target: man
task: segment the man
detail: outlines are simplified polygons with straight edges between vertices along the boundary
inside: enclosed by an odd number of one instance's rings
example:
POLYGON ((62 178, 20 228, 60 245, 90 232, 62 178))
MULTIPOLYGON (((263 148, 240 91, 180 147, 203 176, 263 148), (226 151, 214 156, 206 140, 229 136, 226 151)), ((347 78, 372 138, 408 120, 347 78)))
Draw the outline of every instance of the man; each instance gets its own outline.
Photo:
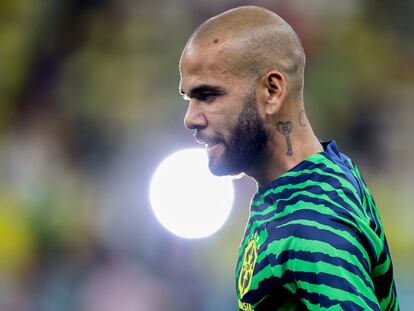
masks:
POLYGON ((399 310, 393 276, 391 260, 381 223, 373 200, 356 167, 350 159, 338 151, 335 141, 321 143, 314 134, 304 111, 303 88, 305 56, 299 39, 290 26, 276 14, 260 7, 246 6, 227 11, 206 21, 193 33, 184 49, 180 62, 180 92, 190 103, 184 120, 186 127, 193 130, 198 141, 206 145, 210 170, 216 175, 234 175, 245 173, 257 180, 258 190, 252 201, 249 220, 241 245, 236 272, 237 297, 240 310, 399 310))

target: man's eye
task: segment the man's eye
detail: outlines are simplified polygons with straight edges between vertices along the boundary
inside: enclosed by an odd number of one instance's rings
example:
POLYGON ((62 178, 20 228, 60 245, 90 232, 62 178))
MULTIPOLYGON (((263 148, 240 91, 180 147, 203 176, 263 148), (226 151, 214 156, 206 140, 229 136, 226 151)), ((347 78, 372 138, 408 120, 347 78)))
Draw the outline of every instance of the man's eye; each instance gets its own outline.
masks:
POLYGON ((202 93, 197 96, 198 98, 198 100, 203 101, 212 101, 215 97, 215 95, 211 93, 202 93))

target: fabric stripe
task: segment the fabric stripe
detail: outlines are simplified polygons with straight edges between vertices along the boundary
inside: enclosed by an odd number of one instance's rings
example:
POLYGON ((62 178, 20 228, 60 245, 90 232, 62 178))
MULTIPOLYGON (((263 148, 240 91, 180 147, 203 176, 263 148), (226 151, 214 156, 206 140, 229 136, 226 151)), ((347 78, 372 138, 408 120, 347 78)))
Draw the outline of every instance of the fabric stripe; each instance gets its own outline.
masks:
POLYGON ((242 288, 243 298, 237 289, 240 308, 259 311, 272 310, 400 310, 393 278, 392 264, 384 232, 375 202, 355 164, 346 156, 340 153, 334 142, 324 143, 324 152, 309 157, 268 185, 260 187, 252 200, 249 218, 241 245, 236 270, 236 280, 241 273, 247 279, 241 284, 249 284, 249 288, 242 288), (244 258, 244 251, 248 244, 253 242, 257 253, 254 257, 244 258))

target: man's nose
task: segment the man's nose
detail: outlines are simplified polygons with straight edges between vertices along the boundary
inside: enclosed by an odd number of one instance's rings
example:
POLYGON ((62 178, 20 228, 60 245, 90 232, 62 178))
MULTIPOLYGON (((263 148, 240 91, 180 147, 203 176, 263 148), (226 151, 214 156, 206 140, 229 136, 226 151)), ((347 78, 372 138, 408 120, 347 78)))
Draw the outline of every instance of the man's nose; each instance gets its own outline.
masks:
POLYGON ((192 100, 190 100, 186 114, 184 120, 185 127, 188 129, 202 129, 206 127, 208 123, 206 117, 196 102, 192 100))

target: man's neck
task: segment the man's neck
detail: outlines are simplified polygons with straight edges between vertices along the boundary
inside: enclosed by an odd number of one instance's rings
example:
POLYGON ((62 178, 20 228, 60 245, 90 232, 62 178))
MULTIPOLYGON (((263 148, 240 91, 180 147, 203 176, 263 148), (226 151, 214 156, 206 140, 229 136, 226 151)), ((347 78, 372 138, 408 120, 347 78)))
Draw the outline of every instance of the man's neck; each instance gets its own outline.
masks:
POLYGON ((279 123, 279 128, 272 132, 266 151, 258 162, 257 165, 245 173, 254 178, 259 186, 266 185, 294 167, 312 154, 318 153, 323 151, 323 148, 319 141, 314 134, 309 124, 308 125, 297 130, 292 130, 288 134, 289 126, 285 123, 279 123))

